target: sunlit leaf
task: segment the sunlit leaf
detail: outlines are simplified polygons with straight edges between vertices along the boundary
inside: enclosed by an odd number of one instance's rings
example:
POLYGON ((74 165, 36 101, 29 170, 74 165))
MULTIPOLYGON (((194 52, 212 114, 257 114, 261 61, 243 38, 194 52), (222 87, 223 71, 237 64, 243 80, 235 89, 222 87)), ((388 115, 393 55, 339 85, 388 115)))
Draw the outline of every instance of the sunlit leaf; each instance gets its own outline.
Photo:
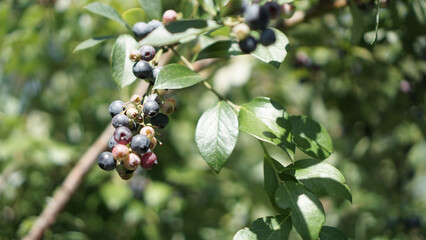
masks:
POLYGON ((144 9, 149 20, 155 19, 161 21, 162 15, 163 14, 162 1, 158 0, 139 0, 139 2, 142 8, 144 9))
POLYGON ((122 14, 123 19, 132 26, 136 23, 141 21, 146 22, 147 20, 146 14, 144 10, 140 8, 134 8, 126 11, 122 14))
POLYGON ((238 231, 232 240, 285 240, 289 239, 289 235, 292 228, 292 222, 289 214, 285 214, 287 215, 282 215, 270 217, 266 217, 260 218, 254 221, 249 228, 245 228, 238 231))
POLYGON ((93 2, 84 7, 94 13, 105 17, 116 21, 122 25, 126 27, 128 27, 126 23, 121 17, 119 13, 112 7, 106 4, 98 2, 93 2))
POLYGON ((178 64, 169 64, 162 68, 162 69, 158 75, 153 89, 179 89, 191 86, 196 84, 203 80, 203 79, 200 75, 186 67, 178 64))
POLYGON ((263 61, 272 65, 276 68, 278 69, 285 58, 287 54, 287 46, 289 42, 288 39, 285 34, 280 31, 280 30, 272 28, 272 29, 275 33, 276 37, 276 42, 273 44, 269 46, 264 46, 260 44, 258 44, 255 51, 251 53, 254 56, 263 61))
POLYGON ((121 35, 116 41, 113 47, 112 52, 112 56, 111 69, 113 78, 118 85, 122 88, 131 84, 137 79, 132 70, 134 63, 129 58, 130 51, 137 48, 137 42, 132 36, 128 35, 121 35))
POLYGON ((102 37, 96 37, 88 39, 84 41, 77 45, 73 51, 74 52, 75 52, 89 48, 99 44, 109 39, 116 38, 116 36, 104 36, 102 37))

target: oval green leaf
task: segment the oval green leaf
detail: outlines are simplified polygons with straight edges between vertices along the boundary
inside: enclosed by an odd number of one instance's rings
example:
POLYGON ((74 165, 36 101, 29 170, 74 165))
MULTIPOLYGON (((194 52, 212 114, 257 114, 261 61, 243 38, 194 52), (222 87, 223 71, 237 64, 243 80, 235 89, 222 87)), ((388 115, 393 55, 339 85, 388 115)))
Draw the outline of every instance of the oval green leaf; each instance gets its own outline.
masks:
POLYGON ((118 85, 118 86, 122 88, 131 84, 137 79, 133 73, 132 69, 134 64, 129 58, 130 51, 137 48, 137 42, 132 36, 128 35, 120 35, 116 41, 113 47, 112 52, 112 59, 111 66, 112 76, 115 81, 118 85))
POLYGON ((211 44, 206 47, 199 52, 197 58, 196 56, 196 60, 198 60, 210 58, 227 58, 243 54, 239 48, 238 44, 239 43, 228 40, 224 40, 222 41, 218 41, 211 44))
POLYGON ((320 240, 346 240, 348 239, 346 235, 344 233, 337 229, 333 227, 327 226, 323 226, 320 232, 319 237, 320 240))
POLYGON ((280 104, 266 97, 259 97, 254 99, 250 102, 241 106, 239 114, 239 118, 240 130, 253 136, 263 141, 279 146, 287 153, 292 161, 294 158, 295 146, 292 140, 291 125, 288 113, 286 111, 280 104))
POLYGON ((294 177, 313 193, 336 196, 352 201, 352 196, 351 192, 349 188, 345 183, 345 179, 341 172, 337 169, 331 165, 323 162, 319 160, 311 159, 303 159, 295 162, 295 164, 291 164, 284 170, 287 172, 291 172, 294 177))
POLYGON ((84 41, 77 45, 73 51, 74 52, 75 52, 89 48, 101 43, 109 39, 116 38, 116 36, 103 36, 101 37, 96 37, 88 39, 84 41))
POLYGON ((162 69, 158 75, 153 89, 179 89, 187 87, 192 86, 204 80, 200 75, 186 67, 182 65, 178 64, 169 64, 162 68, 162 69))
POLYGON ((149 20, 155 19, 159 20, 162 18, 163 10, 162 5, 162 1, 156 0, 139 0, 139 2, 141 6, 145 11, 149 20))
POLYGON ((319 123, 313 120, 306 116, 292 116, 290 117, 292 128, 293 140, 297 147, 305 153, 313 158, 322 160, 328 158, 331 154, 333 150, 333 145, 330 137, 326 129, 319 123))
POLYGON ((123 20, 118 12, 112 7, 106 4, 98 2, 93 2, 84 7, 90 11, 94 13, 110 19, 114 20, 122 25, 126 27, 128 27, 127 23, 123 20))
POLYGON ((325 215, 324 210, 320 202, 315 195, 298 183, 290 181, 285 181, 280 185, 275 194, 275 200, 278 206, 282 208, 291 208, 291 219, 297 231, 304 240, 317 239, 322 226, 325 221, 325 215))
POLYGON ((260 218, 254 221, 249 228, 245 228, 238 231, 232 240, 285 240, 289 239, 289 235, 292 228, 292 222, 289 214, 284 215, 274 216, 260 218))
POLYGON ((196 129, 196 133, 195 137, 197 145, 201 155, 210 167, 218 173, 222 168, 224 164, 232 152, 236 144, 238 136, 238 120, 233 108, 227 103, 223 101, 217 103, 205 111, 199 120, 196 129))
POLYGON ((126 11, 122 14, 123 19, 132 26, 136 23, 141 21, 146 22, 147 20, 146 14, 144 10, 140 8, 134 8, 126 11))
POLYGON ((165 26, 160 26, 139 42, 140 45, 165 46, 174 44, 189 38, 220 27, 215 21, 209 20, 202 20, 192 19, 190 20, 186 20, 176 21, 172 22, 165 26))
POLYGON ((260 44, 259 43, 255 51, 251 53, 252 55, 265 62, 270 64, 276 68, 279 69, 279 68, 281 64, 284 60, 287 54, 287 49, 286 49, 289 42, 288 39, 285 34, 280 31, 280 30, 272 28, 272 29, 275 33, 276 37, 276 42, 273 44, 269 46, 264 46, 260 44))

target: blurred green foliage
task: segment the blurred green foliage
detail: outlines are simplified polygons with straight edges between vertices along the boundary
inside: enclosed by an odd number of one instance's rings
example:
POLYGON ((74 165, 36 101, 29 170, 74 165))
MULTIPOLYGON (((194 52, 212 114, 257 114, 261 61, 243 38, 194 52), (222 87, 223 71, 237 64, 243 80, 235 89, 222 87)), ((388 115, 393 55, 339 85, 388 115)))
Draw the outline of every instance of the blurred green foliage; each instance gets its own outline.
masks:
MULTIPOLYGON (((312 20, 285 31, 290 43, 287 57, 279 70, 246 55, 218 62, 206 70, 215 88, 237 104, 243 104, 258 96, 267 96, 281 103, 292 114, 305 114, 325 125, 333 140, 335 151, 327 161, 342 171, 353 194, 353 203, 329 197, 321 198, 327 217, 325 225, 337 227, 353 239, 424 239, 426 234, 426 140, 425 106, 426 102, 426 44, 425 1, 406 1, 394 0, 381 10, 377 44, 370 46, 376 21, 374 9, 366 7, 353 16, 349 7, 312 20)), ((92 1, 4 0, 0 2, 0 155, 0 239, 18 239, 25 235, 52 195, 78 159, 109 123, 108 104, 115 99, 127 99, 135 84, 120 91, 112 79, 109 67, 110 51, 115 40, 107 40, 100 45, 75 53, 71 52, 79 43, 93 37, 126 33, 127 29, 113 21, 90 14, 82 8, 92 1)), ((122 181, 116 174, 102 171, 94 166, 66 207, 45 235, 44 239, 201 239, 206 240, 231 239, 235 232, 257 218, 274 214, 263 188, 263 152, 256 140, 241 132, 236 148, 220 174, 216 175, 201 158, 195 144, 195 125, 202 112, 218 99, 200 85, 191 88, 166 93, 178 100, 178 111, 172 116, 170 124, 162 133, 163 145, 156 148, 160 164, 152 171, 138 173, 130 182, 122 181)), ((182 0, 178 3, 163 0, 163 9, 174 8, 186 17, 206 14, 197 7, 198 1, 182 0)), ((121 12, 141 5, 136 0, 103 0, 121 12)), ((285 163, 290 162, 282 150, 269 145, 273 157, 285 163)), ((198 49, 191 42, 182 46, 182 52, 192 57, 198 49)), ((295 1, 297 9, 307 9, 318 1, 295 1)), ((296 160, 305 156, 300 151, 296 153, 296 160)))

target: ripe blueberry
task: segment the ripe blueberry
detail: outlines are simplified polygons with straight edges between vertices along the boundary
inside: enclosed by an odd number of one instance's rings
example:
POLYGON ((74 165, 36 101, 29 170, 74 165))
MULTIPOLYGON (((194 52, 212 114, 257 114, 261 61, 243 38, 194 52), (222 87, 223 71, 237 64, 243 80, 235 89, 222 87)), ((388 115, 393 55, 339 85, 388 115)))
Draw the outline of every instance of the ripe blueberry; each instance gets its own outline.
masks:
POLYGON ((268 2, 263 5, 263 6, 269 13, 269 17, 270 15, 271 19, 275 19, 279 17, 281 13, 281 8, 279 4, 275 2, 268 2))
POLYGON ((129 156, 129 150, 127 146, 122 144, 119 144, 115 146, 112 151, 113 158, 118 161, 122 161, 126 160, 129 156))
POLYGON ((169 120, 169 117, 166 115, 162 113, 159 113, 158 115, 152 118, 151 119, 151 124, 156 127, 160 128, 164 128, 168 124, 169 120))
POLYGON ((155 135, 155 130, 150 126, 145 126, 140 130, 140 134, 146 136, 150 139, 152 139, 155 135))
POLYGON ((160 97, 156 94, 152 94, 147 97, 147 101, 154 101, 158 103, 160 106, 162 103, 162 101, 160 97))
POLYGON ((138 134, 133 137, 130 145, 133 152, 134 152, 141 155, 142 154, 146 153, 148 151, 150 144, 150 139, 147 138, 149 137, 142 135, 138 134))
POLYGON ((163 25, 162 24, 160 21, 156 20, 150 20, 152 21, 148 22, 148 26, 150 30, 150 32, 163 25))
POLYGON ((166 11, 165 11, 162 17, 163 23, 167 24, 168 23, 176 20, 177 18, 177 12, 174 10, 170 9, 166 11))
POLYGON ((155 56, 156 52, 154 48, 155 47, 153 47, 149 45, 143 45, 139 50, 141 57, 141 59, 147 61, 151 61, 155 56))
POLYGON ((147 23, 143 22, 138 22, 134 24, 132 30, 136 38, 139 40, 143 38, 151 32, 149 27, 147 23))
POLYGON ((274 31, 270 29, 266 29, 262 31, 260 37, 260 43, 265 46, 268 46, 272 44, 276 41, 276 37, 274 31))
POLYGON ((246 38, 250 33, 250 28, 247 24, 243 23, 241 23, 232 28, 233 33, 235 34, 238 40, 241 40, 246 38))
POLYGON ((136 62, 133 67, 133 72, 136 77, 149 80, 150 79, 152 79, 153 75, 152 70, 153 70, 150 64, 144 60, 142 60, 137 62, 136 62))
POLYGON ((113 135, 116 142, 120 144, 124 144, 124 145, 129 143, 132 137, 132 133, 129 128, 123 126, 116 128, 113 135))
POLYGON ((115 128, 122 127, 120 126, 128 127, 130 123, 130 119, 125 115, 120 113, 120 114, 115 115, 112 120, 112 124, 114 128, 115 128))
POLYGON ((256 30, 260 29, 265 29, 269 21, 269 12, 265 8, 261 7, 257 4, 254 4, 247 6, 245 10, 244 15, 246 21, 251 28, 256 30))
POLYGON ((109 106, 108 110, 112 118, 113 117, 120 113, 124 110, 125 103, 119 100, 115 100, 117 101, 113 101, 109 106))
POLYGON ((114 136, 111 136, 108 142, 108 149, 111 150, 115 147, 118 143, 115 141, 114 136))
POLYGON ((141 157, 141 165, 144 169, 148 169, 148 170, 152 168, 155 163, 156 166, 157 162, 157 156, 152 152, 150 151, 146 153, 141 157))
POLYGON ((116 166, 116 161, 114 160, 113 155, 111 152, 103 152, 98 156, 97 161, 97 162, 100 168, 106 171, 110 171, 114 169, 116 166))
POLYGON ((136 170, 138 166, 139 166, 141 162, 140 158, 137 154, 133 153, 130 153, 129 156, 129 158, 123 161, 124 165, 125 168, 129 170, 136 170))
POLYGON ((143 108, 143 112, 146 117, 152 117, 156 116, 159 112, 160 110, 160 106, 156 101, 148 100, 144 103, 143 108))
POLYGON ((239 42, 239 46, 241 50, 242 51, 246 53, 250 53, 254 51, 256 49, 257 43, 256 39, 254 37, 250 36, 240 41, 239 42))

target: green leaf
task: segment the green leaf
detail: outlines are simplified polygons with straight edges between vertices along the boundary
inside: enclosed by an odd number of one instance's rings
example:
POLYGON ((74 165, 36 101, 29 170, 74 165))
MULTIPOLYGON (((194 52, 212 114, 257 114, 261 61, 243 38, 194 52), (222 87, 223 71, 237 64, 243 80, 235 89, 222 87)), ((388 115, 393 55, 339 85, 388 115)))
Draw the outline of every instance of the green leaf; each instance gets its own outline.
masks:
POLYGON ((240 130, 253 136, 261 140, 281 147, 293 161, 294 158, 295 146, 292 140, 291 125, 288 113, 286 111, 280 104, 266 97, 259 97, 254 99, 250 102, 242 105, 239 114, 239 118, 240 130))
POLYGON ((337 229, 333 227, 327 226, 323 226, 320 232, 319 237, 320 240, 346 240, 348 239, 346 235, 344 233, 337 229))
POLYGON ((221 101, 212 106, 203 113, 198 122, 196 129, 196 133, 195 137, 197 145, 201 155, 210 167, 218 173, 232 152, 236 144, 239 131, 238 130, 238 119, 232 107, 224 101, 221 101))
POLYGON ((214 42, 215 43, 209 45, 205 48, 201 50, 196 58, 196 60, 198 60, 210 58, 227 58, 243 54, 239 48, 238 44, 239 43, 228 40, 222 40, 224 41, 220 41, 214 42))
POLYGON ((345 179, 341 172, 337 169, 331 165, 314 159, 303 159, 295 162, 295 164, 291 164, 284 170, 287 172, 292 170, 292 175, 308 189, 314 193, 327 195, 331 195, 339 197, 352 201, 352 196, 351 192, 349 188, 345 183, 345 179))
POLYGON ((122 88, 131 84, 137 79, 133 73, 132 69, 134 64, 129 58, 130 51, 137 48, 137 41, 131 36, 126 34, 124 35, 120 35, 116 41, 113 47, 112 52, 112 61, 111 66, 112 76, 116 83, 122 88))
POLYGON ((145 11, 149 19, 150 20, 155 19, 159 20, 162 18, 163 10, 162 5, 162 1, 158 0, 139 0, 139 2, 141 6, 145 11))
POLYGON ((319 123, 311 119, 306 116, 292 116, 290 117, 292 128, 293 140, 297 147, 305 153, 314 158, 322 160, 328 158, 331 154, 333 150, 333 145, 330 137, 326 129, 319 123))
POLYGON ((126 11, 122 14, 123 19, 132 26, 136 23, 139 22, 146 22, 147 20, 146 14, 144 10, 140 8, 133 8, 126 11))
POLYGON ((207 20, 194 20, 186 20, 176 21, 172 22, 165 26, 160 26, 139 42, 140 45, 144 45, 161 46, 171 45, 183 41, 188 38, 196 36, 203 33, 221 27, 215 21, 207 20))
POLYGON ((105 4, 98 2, 93 2, 84 7, 94 13, 105 17, 116 21, 122 25, 126 27, 128 27, 128 26, 125 21, 124 21, 116 10, 112 7, 106 4, 105 4))
POLYGON ((196 84, 204 80, 200 75, 186 67, 178 64, 169 64, 162 68, 162 69, 158 75, 153 89, 179 89, 188 87, 196 84))
POLYGON ((251 54, 261 60, 272 65, 276 68, 278 69, 285 58, 287 54, 287 50, 286 49, 289 42, 285 34, 280 31, 280 30, 272 28, 276 35, 276 42, 273 44, 269 46, 264 46, 260 44, 258 44, 256 50, 253 52, 251 54))
MULTIPOLYGON (((274 167, 279 171, 284 170, 284 168, 280 163, 275 160, 271 158, 272 162, 276 165, 272 166, 268 160, 266 156, 265 155, 263 167, 264 165, 264 185, 266 193, 271 203, 275 210, 279 212, 283 212, 283 209, 279 208, 277 204, 275 202, 275 193, 279 186, 279 180, 275 172, 274 167)), ((264 155, 268 154, 266 151, 264 155)))
POLYGON ((285 181, 280 185, 275 194, 275 200, 278 206, 282 208, 291 208, 291 217, 293 224, 298 232, 304 240, 311 239, 317 239, 322 226, 325 221, 325 215, 324 210, 320 202, 315 195, 306 189, 301 185, 292 181, 285 181))
POLYGON ((352 20, 353 24, 351 30, 351 42, 353 45, 357 45, 361 39, 363 35, 364 31, 364 27, 363 14, 354 1, 350 1, 350 11, 351 9, 352 20))
POLYGON ((289 238, 289 235, 292 228, 292 224, 291 219, 289 214, 284 215, 274 216, 260 218, 254 221, 249 228, 245 228, 238 231, 232 240, 285 240, 289 238))
POLYGON ((116 38, 116 36, 103 36, 101 37, 96 37, 88 39, 84 41, 77 45, 73 51, 74 52, 75 52, 89 48, 101 43, 109 39, 116 38))
POLYGON ((202 7, 208 14, 212 16, 216 16, 217 14, 213 0, 199 0, 200 3, 202 7))

